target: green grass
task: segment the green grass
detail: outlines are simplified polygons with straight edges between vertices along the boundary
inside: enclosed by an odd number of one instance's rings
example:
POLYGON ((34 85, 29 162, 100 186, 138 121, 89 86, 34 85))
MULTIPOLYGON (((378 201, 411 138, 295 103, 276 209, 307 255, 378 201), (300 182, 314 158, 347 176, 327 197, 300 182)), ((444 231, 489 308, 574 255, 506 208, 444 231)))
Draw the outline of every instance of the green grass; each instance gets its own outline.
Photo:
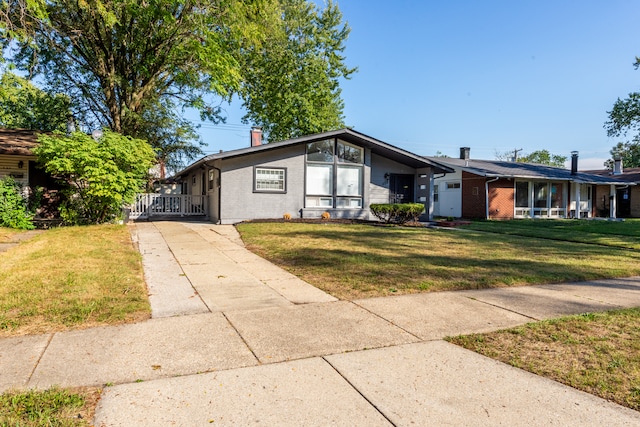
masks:
MULTIPOLYGON (((301 278, 339 298, 348 299, 395 294, 430 291, 468 289, 588 280, 602 278, 640 275, 640 252, 616 247, 512 235, 505 232, 501 234, 469 230, 448 230, 325 223, 255 223, 238 224, 238 229, 249 249, 279 265, 301 278)), ((571 237, 576 232, 571 229, 554 233, 559 239, 571 237)), ((509 230, 511 222, 497 223, 505 230, 509 230)))
POLYGON ((477 221, 462 227, 467 229, 519 236, 543 238, 627 248, 640 250, 640 219, 628 219, 624 221, 576 220, 524 220, 502 221, 477 221))
POLYGON ((144 282, 140 255, 133 246, 126 226, 102 225, 82 227, 67 227, 52 229, 38 235, 1 254, 0 273, 0 337, 25 334, 42 333, 75 328, 137 321, 149 317, 150 310, 144 282))
POLYGON ((74 427, 89 426, 99 393, 94 390, 88 390, 77 392, 55 388, 42 391, 35 390, 7 392, 0 395, 0 426, 43 427, 74 427))
POLYGON ((533 323, 518 327, 490 333, 455 337, 446 339, 458 345, 511 365, 554 380, 636 410, 640 410, 640 307, 603 313, 592 313, 533 323))

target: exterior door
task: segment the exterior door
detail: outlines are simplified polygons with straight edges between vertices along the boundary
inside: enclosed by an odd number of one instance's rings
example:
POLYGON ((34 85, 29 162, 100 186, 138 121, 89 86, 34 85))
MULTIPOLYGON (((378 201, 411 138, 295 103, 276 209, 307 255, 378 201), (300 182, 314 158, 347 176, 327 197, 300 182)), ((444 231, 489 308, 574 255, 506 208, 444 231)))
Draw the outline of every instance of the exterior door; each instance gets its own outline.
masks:
POLYGON ((631 199, 630 201, 631 196, 629 187, 623 189, 618 189, 616 196, 616 204, 617 204, 616 208, 617 212, 616 211, 616 216, 622 218, 626 218, 630 217, 631 209, 631 199))
POLYGON ((410 203, 414 202, 414 183, 415 177, 412 175, 408 175, 390 174, 390 186, 389 203, 410 203))

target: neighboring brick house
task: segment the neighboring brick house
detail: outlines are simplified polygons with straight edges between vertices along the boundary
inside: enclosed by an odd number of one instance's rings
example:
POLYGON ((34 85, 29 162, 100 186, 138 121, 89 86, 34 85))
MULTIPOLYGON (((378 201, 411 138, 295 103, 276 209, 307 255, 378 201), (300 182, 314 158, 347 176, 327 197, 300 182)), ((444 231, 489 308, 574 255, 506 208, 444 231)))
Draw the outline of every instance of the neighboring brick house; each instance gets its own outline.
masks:
POLYGON ((433 193, 431 185, 434 173, 454 172, 451 168, 350 129, 344 129, 305 136, 285 141, 263 144, 260 130, 254 127, 251 134, 251 147, 209 155, 195 162, 174 177, 182 183, 182 193, 194 197, 206 198, 206 214, 212 222, 233 223, 251 219, 282 218, 285 213, 293 217, 318 218, 325 212, 329 212, 332 218, 374 219, 368 207, 373 203, 406 202, 424 203, 426 212, 422 219, 430 219, 433 193))
MULTIPOLYGON (((606 177, 611 177, 629 184, 616 189, 616 206, 617 216, 623 218, 640 218, 640 168, 628 168, 624 169, 621 160, 616 160, 614 166, 613 170, 598 170, 588 171, 589 173, 606 177)), ((595 199, 596 209, 600 212, 607 212, 611 207, 611 196, 606 187, 598 186, 595 193, 595 199)))
POLYGON ((626 187, 627 183, 609 176, 603 176, 577 171, 578 152, 572 153, 572 169, 567 169, 527 163, 470 159, 469 147, 462 147, 460 158, 427 157, 454 169, 455 173, 447 173, 434 178, 434 216, 450 217, 498 219, 529 218, 586 218, 598 216, 616 217, 615 204, 609 205, 610 209, 606 212, 597 209, 595 201, 597 196, 596 190, 605 191, 615 200, 618 191, 626 187))

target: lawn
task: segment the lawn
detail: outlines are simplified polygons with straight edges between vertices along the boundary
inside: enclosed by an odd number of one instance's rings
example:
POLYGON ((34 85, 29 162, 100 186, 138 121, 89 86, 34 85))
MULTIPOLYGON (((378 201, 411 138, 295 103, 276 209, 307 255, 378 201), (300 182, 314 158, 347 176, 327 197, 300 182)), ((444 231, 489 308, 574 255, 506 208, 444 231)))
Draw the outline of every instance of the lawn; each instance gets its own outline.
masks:
POLYGON ((586 314, 527 324, 523 326, 495 332, 449 338, 448 341, 511 365, 554 380, 636 410, 640 410, 640 307, 603 313, 586 314))
POLYGON ((640 251, 640 219, 627 219, 623 221, 577 220, 529 220, 497 221, 476 221, 462 228, 495 233, 543 238, 603 245, 635 249, 640 251))
POLYGON ((25 231, 4 227, 0 227, 0 243, 10 243, 14 241, 15 241, 15 237, 20 234, 25 233, 25 231))
POLYGON ((150 310, 142 271, 141 256, 133 246, 126 226, 102 225, 82 227, 66 227, 48 230, 0 254, 0 337, 58 331, 68 329, 138 321, 150 317, 150 310))
POLYGON ((101 393, 101 389, 93 387, 67 390, 54 387, 47 390, 34 390, 7 392, 0 395, 0 426, 43 427, 57 426, 62 427, 79 427, 90 426, 101 393))
MULTIPOLYGON (((578 232, 573 228, 556 228, 554 235, 557 240, 508 234, 520 221, 495 223, 502 233, 471 230, 462 230, 375 226, 363 224, 312 223, 287 222, 283 223, 244 223, 237 226, 247 247, 310 283, 341 299, 349 299, 417 292, 467 289, 563 282, 640 275, 640 252, 613 245, 563 241, 574 237, 578 232)), ((591 231, 594 239, 598 236, 612 236, 616 243, 633 241, 626 236, 640 236, 640 222, 611 223, 597 222, 603 225, 614 224, 618 234, 628 229, 628 235, 606 233, 597 227, 591 231)), ((544 225, 536 230, 545 230, 555 222, 539 221, 544 225)), ((587 221, 574 221, 579 225, 587 221)))

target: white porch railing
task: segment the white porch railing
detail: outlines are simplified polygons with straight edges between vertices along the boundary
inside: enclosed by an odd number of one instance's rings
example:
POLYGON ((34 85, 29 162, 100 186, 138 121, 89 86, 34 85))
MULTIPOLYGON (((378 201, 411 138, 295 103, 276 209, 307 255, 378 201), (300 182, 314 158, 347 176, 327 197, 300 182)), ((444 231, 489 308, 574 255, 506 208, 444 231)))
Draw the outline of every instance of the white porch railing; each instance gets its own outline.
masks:
POLYGON ((129 216, 131 219, 148 218, 155 216, 206 216, 207 199, 207 195, 170 195, 154 193, 141 193, 136 195, 135 201, 130 207, 130 212, 129 216))

